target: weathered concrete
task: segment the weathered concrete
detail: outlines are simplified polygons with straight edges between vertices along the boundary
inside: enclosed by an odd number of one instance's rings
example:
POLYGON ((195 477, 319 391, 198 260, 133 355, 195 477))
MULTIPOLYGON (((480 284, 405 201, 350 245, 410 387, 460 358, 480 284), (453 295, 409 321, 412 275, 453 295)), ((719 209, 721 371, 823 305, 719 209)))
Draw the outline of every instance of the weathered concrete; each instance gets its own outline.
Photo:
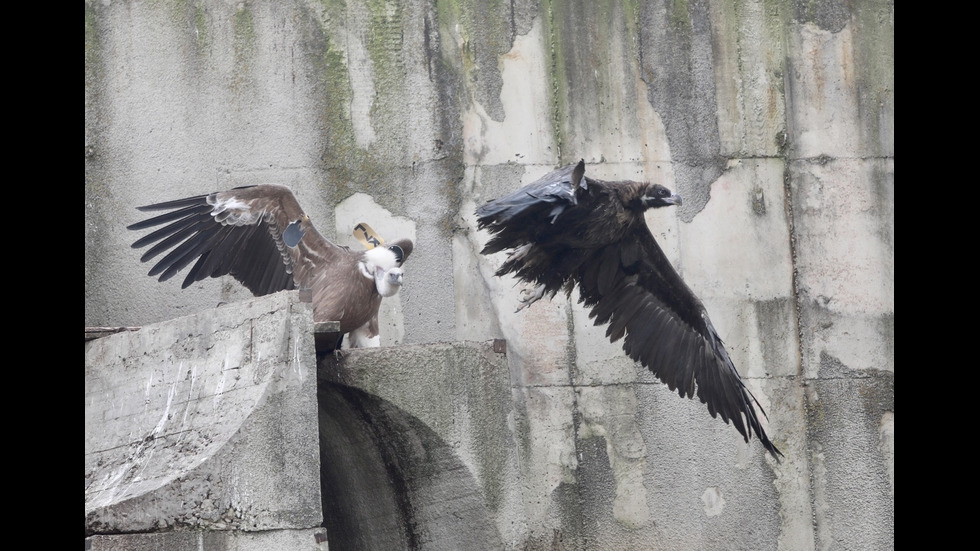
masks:
POLYGON ((212 550, 233 551, 327 551, 329 547, 325 528, 299 530, 278 530, 261 532, 209 531, 114 535, 113 536, 97 535, 86 539, 85 551, 150 551, 173 550, 212 550))
MULTIPOLYGON (((460 462, 469 473, 432 479, 460 485, 471 520, 487 512, 504 548, 829 549, 894 548, 894 2, 661 0, 639 2, 454 0, 226 2, 102 2, 86 1, 86 326, 141 326, 251 297, 235 280, 214 280, 179 289, 178 279, 161 284, 146 276, 125 226, 140 217, 132 206, 261 181, 290 184, 322 233, 350 246, 353 220, 365 220, 388 239, 405 235, 416 240, 405 288, 383 307, 384 346, 506 339, 511 402, 496 404, 509 417, 471 417, 451 409, 459 439, 469 430, 514 438, 516 459, 497 466, 511 482, 497 502, 487 484, 486 449, 458 445, 429 423, 451 418, 422 406, 443 396, 422 377, 404 377, 384 400, 353 394, 366 409, 337 411, 356 422, 386 418, 400 439, 436 437, 459 457, 439 460, 446 470, 460 462), (777 466, 697 404, 673 396, 593 328, 573 293, 514 315, 519 288, 492 275, 502 258, 477 254, 487 237, 473 223, 474 207, 581 157, 592 177, 658 180, 684 195, 684 207, 649 216, 648 224, 686 280, 705 302, 740 371, 769 414, 768 430, 787 458, 777 466)), ((436 365, 448 361, 440 343, 432 353, 436 365)), ((440 527, 434 504, 422 516, 440 527)), ((414 495, 442 498, 413 486, 414 495)))
POLYGON ((86 342, 86 484, 85 495, 86 529, 89 533, 121 533, 181 529, 257 531, 311 529, 321 525, 315 366, 311 304, 298 302, 298 292, 284 292, 252 301, 239 303, 86 342))
POLYGON ((393 548, 456 549, 463 546, 480 548, 549 547, 557 537, 565 548, 582 549, 601 541, 602 549, 638 549, 652 542, 675 541, 656 527, 663 522, 683 532, 700 534, 699 541, 723 541, 737 549, 776 549, 768 530, 745 530, 745 526, 778 526, 778 494, 773 482, 773 464, 744 445, 732 430, 700 413, 700 404, 684 401, 684 411, 676 414, 661 405, 679 400, 662 385, 647 381, 604 385, 528 384, 512 377, 511 369, 520 360, 492 352, 490 343, 449 343, 353 351, 339 359, 325 358, 319 368, 325 511, 330 539, 344 548, 388 549, 393 548), (710 434, 710 442, 682 436, 710 434))
POLYGON ((505 428, 513 411, 505 359, 489 351, 489 344, 453 343, 353 351, 338 361, 331 356, 320 362, 320 422, 325 524, 332 544, 341 549, 502 549, 507 526, 495 521, 520 522, 511 506, 519 502, 514 432, 505 428))

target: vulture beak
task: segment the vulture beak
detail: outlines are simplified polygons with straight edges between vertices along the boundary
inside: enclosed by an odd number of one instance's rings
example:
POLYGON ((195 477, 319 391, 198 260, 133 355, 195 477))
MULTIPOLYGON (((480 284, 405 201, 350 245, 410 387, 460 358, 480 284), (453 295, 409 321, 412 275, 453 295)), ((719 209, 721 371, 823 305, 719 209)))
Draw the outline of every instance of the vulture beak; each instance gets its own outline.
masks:
POLYGON ((662 207, 670 205, 676 205, 678 206, 682 204, 682 199, 680 195, 673 193, 667 196, 661 195, 644 195, 641 199, 643 205, 647 208, 651 208, 662 207))

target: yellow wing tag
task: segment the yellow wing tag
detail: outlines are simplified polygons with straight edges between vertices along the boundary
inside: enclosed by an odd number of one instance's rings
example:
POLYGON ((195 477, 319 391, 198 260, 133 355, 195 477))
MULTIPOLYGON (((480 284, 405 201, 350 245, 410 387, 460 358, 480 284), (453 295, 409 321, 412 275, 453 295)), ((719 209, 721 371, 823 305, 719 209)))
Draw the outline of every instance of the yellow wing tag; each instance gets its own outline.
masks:
POLYGON ((384 244, 384 239, 379 235, 366 223, 358 223, 353 230, 353 235, 365 248, 369 250, 384 244))

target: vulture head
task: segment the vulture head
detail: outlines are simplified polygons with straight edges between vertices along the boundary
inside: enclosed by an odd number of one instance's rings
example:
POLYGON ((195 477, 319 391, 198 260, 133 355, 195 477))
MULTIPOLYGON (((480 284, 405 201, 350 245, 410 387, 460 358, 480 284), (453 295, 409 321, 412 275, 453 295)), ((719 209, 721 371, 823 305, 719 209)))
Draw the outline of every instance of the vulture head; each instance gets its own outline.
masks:
POLYGON ((413 245, 412 241, 407 239, 401 239, 389 245, 379 246, 368 250, 363 253, 363 258, 358 264, 358 268, 363 276, 374 281, 378 293, 383 297, 391 297, 399 291, 403 283, 404 277, 404 272, 401 267, 402 263, 406 260, 412 251, 413 245))
POLYGON ((656 208, 674 205, 679 207, 682 203, 682 196, 672 193, 669 189, 662 185, 658 184, 647 184, 640 197, 640 201, 644 209, 651 208, 656 208))
POLYGON ((383 297, 388 297, 392 296, 398 292, 403 284, 404 274, 401 268, 396 267, 384 272, 379 267, 376 272, 375 281, 378 292, 383 297))

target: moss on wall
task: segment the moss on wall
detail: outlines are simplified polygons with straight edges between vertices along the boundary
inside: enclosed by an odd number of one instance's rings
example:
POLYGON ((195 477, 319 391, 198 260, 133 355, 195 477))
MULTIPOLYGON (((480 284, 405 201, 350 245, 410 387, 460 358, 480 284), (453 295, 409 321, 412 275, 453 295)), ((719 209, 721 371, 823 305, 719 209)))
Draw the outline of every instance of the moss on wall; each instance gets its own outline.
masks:
POLYGON ((242 93, 252 79, 253 58, 256 38, 255 33, 255 25, 252 12, 247 3, 243 2, 237 5, 232 19, 234 36, 233 48, 234 56, 234 74, 232 80, 232 86, 238 93, 242 93))
POLYGON ((194 11, 193 18, 196 44, 199 52, 205 51, 209 46, 211 42, 211 36, 209 32, 209 21, 206 11, 202 5, 194 5, 194 11))
MULTIPOLYGON (((323 81, 325 86, 324 122, 326 127, 325 140, 325 152, 339 152, 343 158, 352 158, 357 150, 354 142, 353 129, 348 108, 352 93, 347 75, 347 68, 343 53, 335 47, 329 35, 325 35, 326 44, 321 56, 323 81)), ((323 160, 326 167, 334 170, 346 164, 325 155, 323 160)))
POLYGON ((192 38, 199 54, 206 53, 213 41, 213 37, 210 31, 211 22, 204 0, 178 0, 167 4, 171 18, 177 28, 182 28, 192 32, 192 38))
POLYGON ((672 0, 668 6, 668 17, 676 32, 690 33, 692 30, 692 18, 689 9, 690 8, 688 0, 672 0))
POLYGON ((640 74, 641 49, 638 37, 642 27, 639 2, 565 0, 550 0, 543 3, 542 20, 551 62, 547 87, 553 97, 551 117, 553 137, 558 149, 558 165, 578 161, 582 153, 568 149, 595 140, 600 133, 612 131, 612 125, 605 122, 617 118, 605 116, 603 110, 609 106, 603 103, 605 98, 629 95, 629 85, 624 94, 622 78, 640 74), (625 68, 627 75, 613 74, 621 67, 625 68))
POLYGON ((544 20, 545 28, 545 34, 548 38, 548 44, 551 61, 549 75, 551 82, 546 86, 552 93, 552 103, 553 109, 551 118, 554 143, 556 144, 558 161, 559 166, 570 161, 563 156, 565 137, 563 121, 568 120, 568 81, 565 71, 566 64, 564 43, 559 38, 562 5, 558 4, 561 0, 547 2, 546 12, 544 20))
POLYGON ((861 119, 864 123, 864 142, 877 149, 879 155, 893 155, 894 124, 894 7, 891 2, 858 3, 854 8, 854 42, 855 54, 854 67, 861 67, 857 74, 858 82, 858 99, 861 119))
POLYGON ((92 2, 85 2, 84 28, 85 40, 85 52, 84 54, 86 74, 88 75, 90 71, 95 70, 101 65, 101 58, 100 43, 98 33, 96 10, 92 2))
POLYGON ((437 0, 436 7, 441 32, 447 37, 457 36, 461 40, 460 59, 463 72, 473 98, 482 106, 489 117, 495 121, 502 121, 505 116, 500 98, 502 80, 498 64, 499 57, 507 53, 512 48, 516 30, 513 2, 502 0, 437 0))

